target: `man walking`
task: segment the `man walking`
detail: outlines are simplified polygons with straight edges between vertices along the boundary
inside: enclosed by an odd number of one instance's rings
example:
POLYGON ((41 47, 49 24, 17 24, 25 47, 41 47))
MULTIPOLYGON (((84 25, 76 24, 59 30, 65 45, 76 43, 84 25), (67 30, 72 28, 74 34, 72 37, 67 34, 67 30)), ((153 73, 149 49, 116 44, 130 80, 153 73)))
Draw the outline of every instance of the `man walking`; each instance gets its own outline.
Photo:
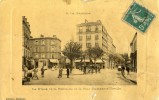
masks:
POLYGON ((45 72, 44 66, 42 66, 41 71, 41 76, 44 77, 44 70, 45 72))
POLYGON ((69 74, 70 72, 68 66, 66 71, 67 73, 67 78, 69 78, 69 74))
POLYGON ((120 65, 122 66, 122 74, 125 75, 125 69, 124 65, 120 65))
POLYGON ((129 70, 130 70, 128 66, 126 67, 127 75, 129 75, 129 70))
POLYGON ((61 68, 59 68, 59 74, 58 78, 62 78, 62 73, 63 69, 61 68))

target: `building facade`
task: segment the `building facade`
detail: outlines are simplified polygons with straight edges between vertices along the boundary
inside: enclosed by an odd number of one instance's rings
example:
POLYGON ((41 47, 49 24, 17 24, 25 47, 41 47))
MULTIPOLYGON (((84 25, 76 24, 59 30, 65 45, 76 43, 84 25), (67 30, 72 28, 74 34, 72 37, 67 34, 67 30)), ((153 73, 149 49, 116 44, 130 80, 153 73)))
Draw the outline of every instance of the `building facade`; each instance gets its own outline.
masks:
POLYGON ((131 44, 130 42, 131 54, 130 53, 131 60, 131 66, 134 71, 137 71, 137 31, 133 38, 131 44))
POLYGON ((111 53, 115 53, 116 49, 115 51, 116 48, 113 43, 113 39, 111 37, 108 33, 106 29, 100 20, 98 20, 95 22, 88 22, 86 19, 85 22, 77 25, 77 42, 79 42, 80 43, 82 47, 82 51, 84 51, 91 47, 100 46, 98 47, 102 48, 105 53, 102 58, 105 62, 105 63, 108 67, 109 55, 111 53), (113 51, 112 49, 113 47, 113 51))
POLYGON ((23 49, 22 47, 23 50, 22 61, 23 59, 22 66, 25 66, 29 68, 30 66, 31 68, 31 61, 30 56, 31 58, 31 53, 29 43, 31 36, 30 26, 29 22, 28 22, 26 17, 24 15, 22 18, 22 34, 23 38, 22 36, 23 40, 22 38, 23 42, 22 45, 23 49))
POLYGON ((56 35, 53 35, 53 37, 45 37, 42 35, 38 38, 31 38, 30 41, 31 55, 32 57, 35 61, 35 65, 40 67, 43 66, 48 66, 49 68, 50 64, 51 63, 52 63, 51 67, 52 66, 60 64, 59 63, 59 61, 61 57, 61 40, 56 37, 56 35))

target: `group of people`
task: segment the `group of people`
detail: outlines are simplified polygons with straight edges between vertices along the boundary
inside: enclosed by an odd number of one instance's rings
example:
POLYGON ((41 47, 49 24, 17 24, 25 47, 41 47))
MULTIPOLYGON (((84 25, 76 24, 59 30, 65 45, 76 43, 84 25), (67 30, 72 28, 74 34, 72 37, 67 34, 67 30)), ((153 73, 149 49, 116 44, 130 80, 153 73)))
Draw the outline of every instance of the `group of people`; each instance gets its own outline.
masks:
MULTIPOLYGON (((39 80, 38 73, 38 67, 33 67, 35 68, 31 70, 27 70, 29 69, 25 66, 23 68, 24 76, 23 74, 24 78, 25 79, 29 79, 30 81, 30 78, 39 80)), ((41 69, 41 77, 44 77, 45 73, 45 70, 48 70, 43 67, 45 66, 42 66, 41 69)), ((60 66, 59 71, 58 78, 62 78, 62 76, 63 68, 61 67, 60 66)), ((69 78, 70 72, 70 71, 69 67, 66 67, 67 78, 69 78)))
POLYGON ((123 69, 121 71, 124 76, 125 72, 125 69, 127 71, 127 75, 129 75, 130 69, 127 65, 126 67, 123 65, 121 65, 121 69, 123 69))
MULTIPOLYGON (((32 78, 33 79, 38 79, 39 81, 38 73, 37 75, 38 71, 38 67, 33 67, 35 68, 31 70, 27 70, 29 69, 25 66, 23 68, 24 75, 24 79, 32 78)), ((44 73, 46 69, 44 69, 44 66, 42 66, 41 71, 41 76, 44 77, 44 73)))
MULTIPOLYGON (((58 78, 62 78, 62 76, 63 68, 61 66, 59 69, 59 73, 58 78)), ((70 73, 70 69, 68 67, 66 68, 67 78, 69 78, 70 73)))
MULTIPOLYGON (((87 69, 88 71, 88 73, 92 73, 93 74, 95 70, 95 73, 100 73, 101 67, 101 66, 95 64, 90 66, 86 66, 84 63, 81 67, 81 71, 83 71, 83 74, 87 74, 87 69)), ((103 68, 105 68, 104 65, 103 68)))

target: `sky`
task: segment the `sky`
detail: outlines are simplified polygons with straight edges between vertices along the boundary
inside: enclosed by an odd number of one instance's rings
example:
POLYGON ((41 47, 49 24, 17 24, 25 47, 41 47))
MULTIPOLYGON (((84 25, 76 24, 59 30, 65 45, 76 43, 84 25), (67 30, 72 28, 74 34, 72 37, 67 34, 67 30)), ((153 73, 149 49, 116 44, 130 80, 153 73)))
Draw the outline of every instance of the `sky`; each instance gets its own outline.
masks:
POLYGON ((24 0, 26 1, 22 1, 14 2, 14 4, 13 15, 21 17, 22 16, 26 16, 27 19, 30 24, 31 34, 34 37, 38 37, 42 34, 47 37, 49 37, 55 35, 61 40, 61 46, 63 50, 65 44, 71 39, 77 40, 76 39, 76 25, 84 22, 86 18, 89 22, 95 22, 100 19, 102 23, 105 27, 107 31, 112 38, 115 46, 116 46, 116 52, 121 53, 125 53, 130 52, 130 42, 132 41, 133 37, 137 31, 137 30, 123 21, 122 20, 127 10, 131 4, 132 3, 131 1, 119 0, 113 0, 115 1, 107 0, 93 0, 89 2, 84 2, 81 0, 71 1, 71 4, 69 5, 64 2, 64 0, 56 1, 45 0, 45 2, 41 0, 29 1, 24 0), (76 14, 77 12, 80 13, 90 13, 88 14, 76 14), (21 5, 19 6, 15 6, 19 4, 17 3, 21 3, 21 5))

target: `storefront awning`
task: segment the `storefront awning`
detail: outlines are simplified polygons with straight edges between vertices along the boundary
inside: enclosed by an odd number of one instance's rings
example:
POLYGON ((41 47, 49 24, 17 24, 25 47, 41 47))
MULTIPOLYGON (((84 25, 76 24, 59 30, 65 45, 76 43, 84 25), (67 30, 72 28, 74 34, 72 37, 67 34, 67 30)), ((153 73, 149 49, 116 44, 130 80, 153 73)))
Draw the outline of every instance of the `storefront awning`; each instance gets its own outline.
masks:
POLYGON ((76 63, 81 62, 81 61, 82 60, 79 59, 75 60, 76 63))
MULTIPOLYGON (((90 59, 84 59, 86 60, 82 60, 82 62, 90 62, 90 59)), ((91 61, 94 62, 94 60, 91 61)))
POLYGON ((58 59, 50 59, 50 62, 55 63, 59 63, 58 59))
POLYGON ((97 59, 96 62, 97 63, 104 63, 101 59, 97 59))

